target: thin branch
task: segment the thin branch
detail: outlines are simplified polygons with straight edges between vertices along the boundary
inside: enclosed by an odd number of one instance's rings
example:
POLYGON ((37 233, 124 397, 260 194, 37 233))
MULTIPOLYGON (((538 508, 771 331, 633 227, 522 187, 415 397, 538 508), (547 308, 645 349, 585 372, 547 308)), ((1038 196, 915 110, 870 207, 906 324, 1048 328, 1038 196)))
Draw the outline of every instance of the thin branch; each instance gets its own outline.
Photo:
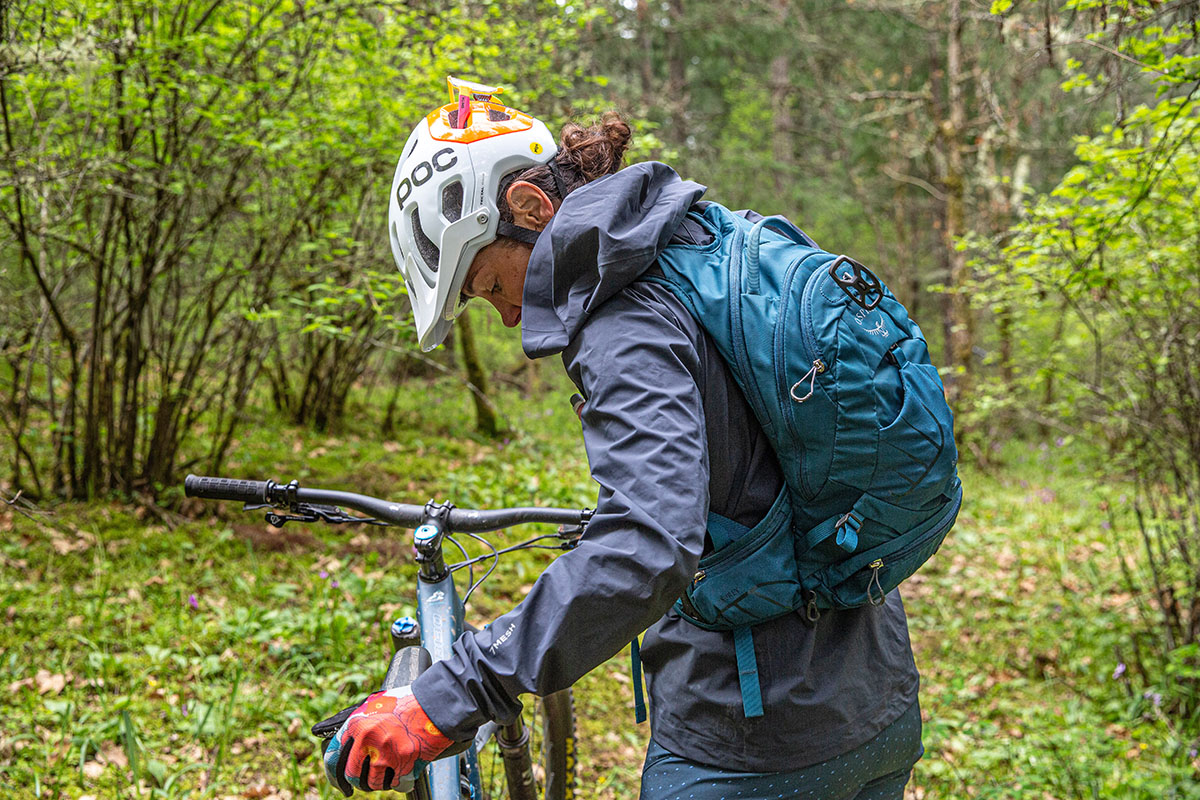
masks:
POLYGON ((947 196, 925 180, 917 177, 901 173, 886 164, 881 169, 886 175, 894 180, 912 185, 922 189, 941 202, 947 201, 947 196))

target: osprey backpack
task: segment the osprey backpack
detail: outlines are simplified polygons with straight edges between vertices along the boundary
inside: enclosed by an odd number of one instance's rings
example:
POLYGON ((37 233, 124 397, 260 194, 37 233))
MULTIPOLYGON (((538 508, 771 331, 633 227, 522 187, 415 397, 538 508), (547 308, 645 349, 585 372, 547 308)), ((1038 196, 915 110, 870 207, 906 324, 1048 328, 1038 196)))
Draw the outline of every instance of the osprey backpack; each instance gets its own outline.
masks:
MULTIPOLYGON (((710 512, 707 529, 715 550, 705 557, 676 609, 689 621, 707 629, 733 631, 746 717, 762 716, 762 705, 750 627, 798 610, 814 623, 822 610, 883 604, 886 595, 934 554, 955 521, 962 501, 951 412, 922 332, 893 294, 862 263, 821 250, 807 235, 780 216, 751 221, 713 202, 688 215, 714 235, 710 243, 696 245, 673 240, 643 278, 664 285, 683 303, 713 339, 771 443, 786 483, 767 515, 752 529, 710 512)), ((640 671, 635 648, 635 675, 640 696, 640 671)))

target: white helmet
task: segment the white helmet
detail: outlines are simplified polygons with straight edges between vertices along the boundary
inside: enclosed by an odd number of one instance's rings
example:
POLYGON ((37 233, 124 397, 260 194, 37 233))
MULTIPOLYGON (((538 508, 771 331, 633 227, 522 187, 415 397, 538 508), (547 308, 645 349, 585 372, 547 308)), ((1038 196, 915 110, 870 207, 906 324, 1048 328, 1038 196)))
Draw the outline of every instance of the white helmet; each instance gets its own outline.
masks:
POLYGON ((500 180, 511 172, 549 162, 558 151, 554 139, 543 122, 492 100, 503 90, 449 77, 452 102, 434 111, 418 124, 406 142, 393 181, 389 205, 389 236, 395 260, 405 279, 421 348, 428 351, 443 341, 455 317, 461 312, 460 295, 467 271, 477 253, 501 234, 531 242, 533 233, 500 221, 496 200, 500 180))

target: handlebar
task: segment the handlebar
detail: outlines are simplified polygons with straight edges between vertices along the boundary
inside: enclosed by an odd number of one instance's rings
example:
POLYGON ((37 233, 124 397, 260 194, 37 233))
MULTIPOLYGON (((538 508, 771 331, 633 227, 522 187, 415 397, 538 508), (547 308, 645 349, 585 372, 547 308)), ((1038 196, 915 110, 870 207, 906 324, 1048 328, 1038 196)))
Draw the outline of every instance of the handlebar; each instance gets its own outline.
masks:
MULTIPOLYGON (((272 481, 259 481, 188 475, 184 481, 185 496, 204 499, 223 500, 288 508, 298 503, 347 507, 395 525, 413 528, 423 523, 427 515, 426 506, 393 502, 357 493, 330 490, 301 488, 295 480, 285 485, 272 481)), ((592 514, 591 510, 533 507, 490 510, 452 508, 446 521, 451 530, 467 533, 481 533, 498 530, 525 523, 545 523, 561 525, 586 525, 592 514)))

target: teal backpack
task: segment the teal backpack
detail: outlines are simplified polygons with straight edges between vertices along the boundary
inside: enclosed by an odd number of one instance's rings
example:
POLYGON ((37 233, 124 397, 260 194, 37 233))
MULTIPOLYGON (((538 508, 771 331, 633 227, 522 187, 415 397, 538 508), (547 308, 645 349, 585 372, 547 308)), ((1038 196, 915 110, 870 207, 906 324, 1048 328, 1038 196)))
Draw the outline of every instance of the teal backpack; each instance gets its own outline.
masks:
MULTIPOLYGON (((744 708, 747 718, 763 714, 750 626, 799 610, 814 623, 822 610, 875 605, 934 554, 957 517, 962 497, 951 413, 921 330, 891 292, 867 269, 854 260, 823 251, 801 231, 779 216, 752 222, 713 202, 689 215, 715 236, 707 245, 671 243, 644 278, 664 285, 683 303, 713 339, 774 448, 786 485, 765 518, 751 529, 710 512, 707 529, 715 550, 701 560, 695 577, 675 609, 689 621, 708 630, 733 630, 744 708)), ((644 717, 636 640, 634 656, 639 720, 644 717)))

